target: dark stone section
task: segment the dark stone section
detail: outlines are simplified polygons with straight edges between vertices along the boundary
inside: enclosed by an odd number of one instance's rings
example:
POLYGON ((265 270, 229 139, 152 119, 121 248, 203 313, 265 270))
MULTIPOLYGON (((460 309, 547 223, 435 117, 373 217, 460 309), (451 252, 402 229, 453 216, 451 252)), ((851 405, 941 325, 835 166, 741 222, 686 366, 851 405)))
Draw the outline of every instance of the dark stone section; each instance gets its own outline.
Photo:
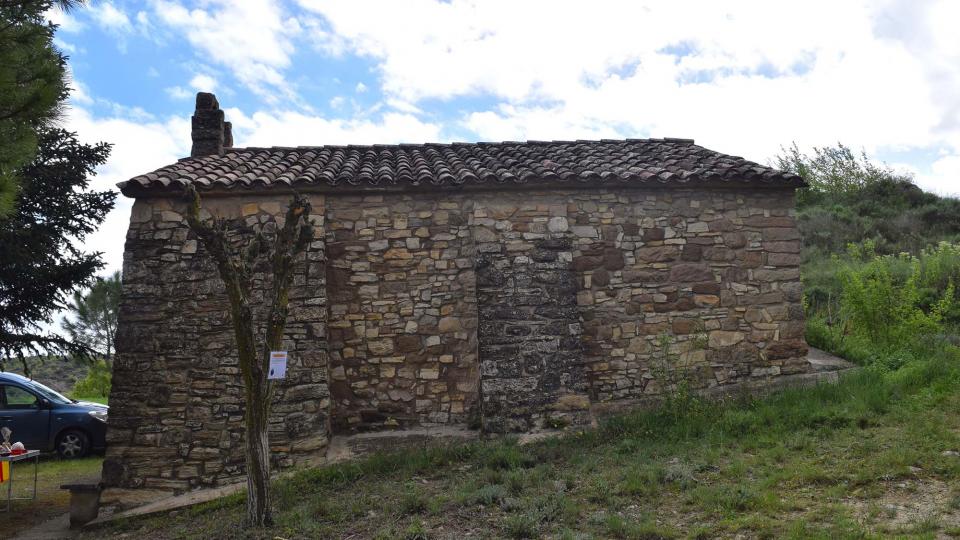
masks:
POLYGON ((483 430, 491 432, 524 431, 541 427, 546 423, 576 421, 565 416, 586 416, 588 385, 581 349, 579 315, 576 308, 577 280, 570 263, 570 238, 553 236, 534 241, 529 256, 500 250, 486 252, 477 258, 477 278, 481 380, 481 410, 483 430))

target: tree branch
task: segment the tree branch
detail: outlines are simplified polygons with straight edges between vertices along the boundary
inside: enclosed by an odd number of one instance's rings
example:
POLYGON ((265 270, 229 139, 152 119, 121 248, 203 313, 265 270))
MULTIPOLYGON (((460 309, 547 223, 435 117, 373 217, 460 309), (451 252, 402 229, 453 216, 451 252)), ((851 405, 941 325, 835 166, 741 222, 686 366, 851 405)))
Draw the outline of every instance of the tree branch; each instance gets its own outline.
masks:
POLYGON ((309 201, 301 195, 295 194, 287 210, 283 227, 278 231, 272 259, 274 278, 272 300, 267 337, 268 346, 272 349, 278 349, 282 344, 282 339, 288 312, 289 289, 293 274, 294 258, 303 251, 312 239, 312 228, 309 222, 309 217, 312 207, 309 201))
POLYGON ((222 222, 211 226, 200 219, 201 198, 192 183, 186 190, 186 196, 190 198, 186 216, 187 224, 197 235, 204 248, 211 256, 215 262, 220 276, 225 286, 231 306, 231 314, 237 342, 239 364, 248 389, 253 381, 260 380, 262 368, 255 362, 258 356, 255 337, 252 310, 249 304, 249 292, 250 286, 248 277, 230 255, 230 245, 222 222))

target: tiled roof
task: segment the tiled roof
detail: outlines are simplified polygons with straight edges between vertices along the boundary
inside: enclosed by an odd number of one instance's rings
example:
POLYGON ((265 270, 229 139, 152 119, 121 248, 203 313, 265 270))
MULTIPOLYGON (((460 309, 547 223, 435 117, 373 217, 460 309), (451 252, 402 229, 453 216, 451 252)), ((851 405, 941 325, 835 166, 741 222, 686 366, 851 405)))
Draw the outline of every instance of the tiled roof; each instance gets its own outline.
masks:
POLYGON ((698 146, 691 140, 670 138, 585 141, 470 143, 397 145, 248 148, 229 148, 221 155, 188 158, 119 184, 122 191, 130 196, 157 191, 180 191, 190 182, 202 190, 318 187, 332 190, 441 188, 476 185, 545 184, 648 185, 746 184, 757 186, 799 187, 805 184, 799 176, 698 146))

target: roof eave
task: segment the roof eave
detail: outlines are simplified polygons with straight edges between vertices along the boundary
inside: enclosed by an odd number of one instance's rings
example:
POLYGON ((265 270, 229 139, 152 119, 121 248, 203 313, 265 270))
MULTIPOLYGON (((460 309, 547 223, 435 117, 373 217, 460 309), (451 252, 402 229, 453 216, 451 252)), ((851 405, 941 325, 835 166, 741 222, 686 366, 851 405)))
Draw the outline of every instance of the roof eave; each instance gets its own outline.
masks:
MULTIPOLYGON (((503 192, 614 189, 649 189, 662 190, 689 189, 792 190, 808 186, 799 176, 771 181, 727 180, 671 181, 635 181, 617 179, 602 181, 558 181, 536 180, 523 183, 493 182, 436 185, 432 184, 335 184, 305 183, 297 185, 279 184, 273 185, 229 186, 217 185, 202 187, 199 191, 206 196, 235 196, 259 194, 314 193, 341 195, 357 194, 414 193, 449 193, 494 191, 503 192)), ((168 198, 183 195, 186 182, 181 180, 171 182, 165 187, 144 186, 132 181, 121 182, 117 185, 123 195, 130 198, 168 198)))

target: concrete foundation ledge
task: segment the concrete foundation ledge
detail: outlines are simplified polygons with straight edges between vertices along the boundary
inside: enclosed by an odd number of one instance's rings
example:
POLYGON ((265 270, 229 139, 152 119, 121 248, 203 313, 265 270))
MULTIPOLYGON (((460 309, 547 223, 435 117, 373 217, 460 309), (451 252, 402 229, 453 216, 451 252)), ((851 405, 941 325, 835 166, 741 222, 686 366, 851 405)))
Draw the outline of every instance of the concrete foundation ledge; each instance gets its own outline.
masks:
MULTIPOLYGON (((810 370, 804 373, 771 377, 760 377, 747 381, 697 390, 698 395, 712 399, 722 399, 733 398, 745 395, 759 396, 768 395, 784 389, 811 386, 821 383, 834 383, 839 380, 840 374, 858 368, 857 365, 818 349, 810 348, 806 359, 810 364, 810 370)), ((623 413, 633 409, 654 407, 663 400, 658 394, 643 398, 596 403, 591 406, 591 414, 596 418, 623 413)))

